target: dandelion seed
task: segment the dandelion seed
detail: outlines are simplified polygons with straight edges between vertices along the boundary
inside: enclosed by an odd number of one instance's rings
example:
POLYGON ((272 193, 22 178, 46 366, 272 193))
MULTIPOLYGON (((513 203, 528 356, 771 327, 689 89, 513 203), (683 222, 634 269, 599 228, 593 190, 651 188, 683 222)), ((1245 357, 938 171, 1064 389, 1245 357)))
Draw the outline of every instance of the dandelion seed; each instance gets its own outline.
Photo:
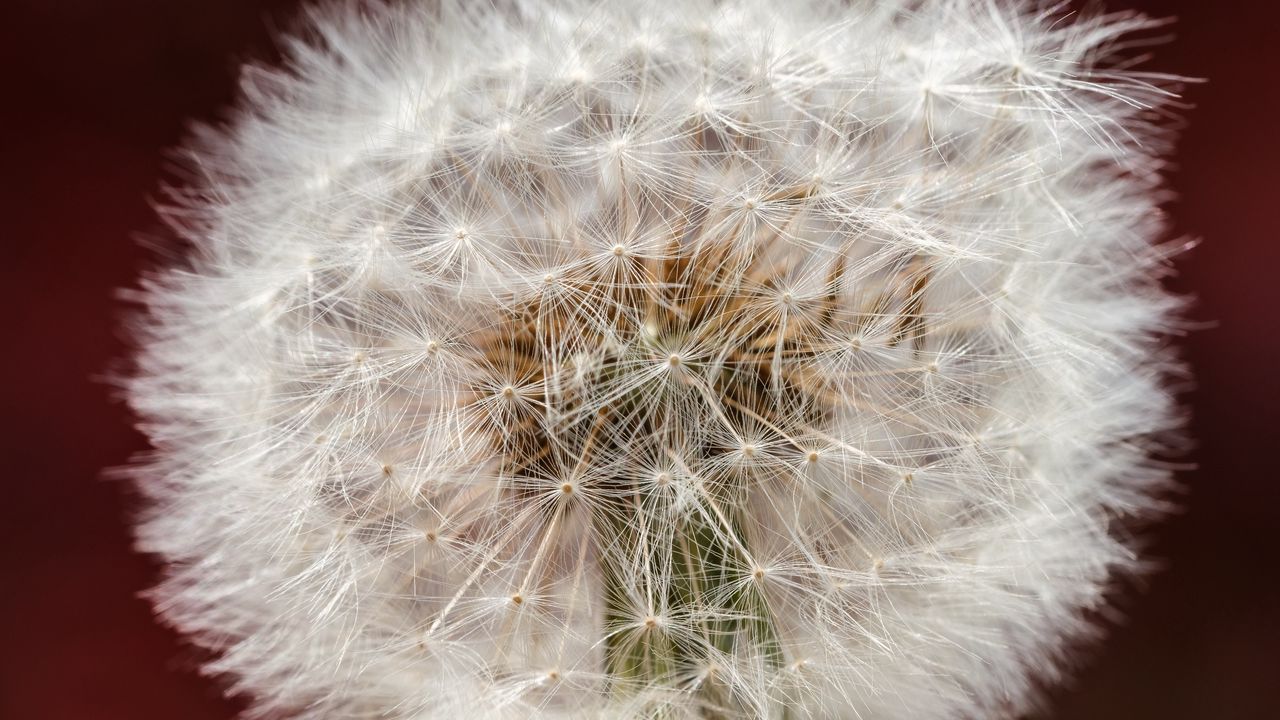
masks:
POLYGON ((246 72, 242 113, 192 143, 202 183, 179 193, 168 216, 197 251, 147 282, 138 368, 126 388, 156 451, 135 473, 149 503, 139 525, 139 546, 167 561, 167 577, 153 593, 158 613, 218 656, 209 666, 252 698, 254 715, 314 720, 337 718, 906 718, 1007 717, 1032 708, 1040 681, 1059 676, 1066 647, 1091 633, 1089 614, 1112 579, 1141 567, 1117 519, 1156 513, 1168 471, 1148 458, 1180 423, 1164 379, 1180 369, 1161 346, 1181 303, 1161 289, 1160 173, 1172 136, 1161 124, 1179 79, 1130 69, 1127 36, 1158 25, 1132 14, 1072 16, 1027 0, 693 0, 343 3, 313 9, 306 40, 291 44, 285 68, 246 72))

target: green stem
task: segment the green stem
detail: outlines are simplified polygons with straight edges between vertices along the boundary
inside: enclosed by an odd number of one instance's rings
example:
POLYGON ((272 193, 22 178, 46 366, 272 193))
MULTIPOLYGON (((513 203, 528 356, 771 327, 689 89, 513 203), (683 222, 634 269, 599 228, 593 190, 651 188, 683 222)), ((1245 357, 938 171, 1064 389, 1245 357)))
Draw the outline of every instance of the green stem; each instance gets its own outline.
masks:
MULTIPOLYGON (((677 617, 694 617, 706 611, 710 602, 717 600, 725 617, 701 622, 705 644, 729 656, 741 641, 753 644, 772 668, 781 668, 784 654, 763 593, 756 586, 741 584, 745 558, 734 560, 746 543, 736 515, 729 519, 730 528, 718 528, 701 519, 689 519, 679 524, 669 545, 672 554, 669 563, 650 554, 651 571, 656 575, 666 572, 671 575, 665 600, 666 612, 677 617), (735 535, 731 542, 725 535, 728 531, 735 535), (725 589, 735 586, 739 588, 730 593, 725 589)), ((692 644, 677 641, 657 627, 636 631, 634 610, 627 612, 628 587, 607 555, 602 555, 606 609, 606 665, 610 676, 617 679, 614 692, 625 692, 654 683, 673 683, 679 671, 694 671, 706 661, 692 644)), ((733 702, 725 687, 711 680, 699 689, 707 708, 730 707, 733 702)), ((629 509, 615 515, 613 520, 605 524, 606 538, 627 538, 627 529, 642 521, 629 509)), ((703 711, 708 719, 719 715, 710 709, 703 711)))

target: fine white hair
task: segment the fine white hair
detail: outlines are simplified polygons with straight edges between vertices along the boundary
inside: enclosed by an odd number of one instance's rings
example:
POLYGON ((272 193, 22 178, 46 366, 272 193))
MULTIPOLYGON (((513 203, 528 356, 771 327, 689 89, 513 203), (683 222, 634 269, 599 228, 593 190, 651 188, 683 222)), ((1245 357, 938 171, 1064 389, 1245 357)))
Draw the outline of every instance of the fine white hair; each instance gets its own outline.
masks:
POLYGON ((1164 345, 1182 302, 1160 288, 1170 255, 1160 203, 1174 78, 1135 70, 1135 49, 1158 23, 1130 13, 1072 15, 1030 0, 440 0, 432 2, 333 2, 311 8, 281 67, 246 67, 239 106, 225 126, 201 128, 187 146, 188 181, 172 190, 161 212, 191 250, 143 282, 138 363, 126 391, 156 449, 133 469, 145 497, 138 546, 166 561, 166 578, 150 594, 160 615, 213 653, 207 669, 253 700, 250 715, 306 719, 551 718, 985 718, 1021 715, 1064 670, 1071 647, 1090 636, 1112 582, 1142 567, 1128 526, 1161 511, 1169 471, 1154 459, 1181 424, 1166 381, 1179 367, 1164 345))

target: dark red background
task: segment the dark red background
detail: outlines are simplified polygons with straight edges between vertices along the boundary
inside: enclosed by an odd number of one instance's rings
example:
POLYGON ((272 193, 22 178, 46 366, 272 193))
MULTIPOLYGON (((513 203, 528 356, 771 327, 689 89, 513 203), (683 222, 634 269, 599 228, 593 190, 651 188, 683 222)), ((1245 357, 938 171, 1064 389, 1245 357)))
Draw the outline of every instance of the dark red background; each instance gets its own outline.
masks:
MULTIPOLYGON (((272 30, 288 23, 294 1, 242 0, 9 0, 0 14, 4 106, 0 310, 4 461, 0 490, 0 718, 102 720, 231 718, 239 705, 222 699, 217 685, 191 672, 195 654, 153 621, 147 604, 135 596, 155 578, 155 567, 130 551, 127 487, 100 477, 146 445, 99 377, 126 348, 115 329, 121 310, 112 291, 131 284, 146 256, 134 234, 157 227, 147 201, 166 169, 165 151, 179 142, 186 118, 208 118, 233 99, 237 65, 248 57, 272 57, 272 30)), ((1184 341, 1200 387, 1190 397, 1199 469, 1185 474, 1187 511, 1159 528, 1153 549, 1169 566, 1121 603, 1129 619, 1095 650, 1075 685, 1055 692, 1047 718, 1276 718, 1280 700, 1280 590, 1277 378, 1280 373, 1280 203, 1279 10, 1262 0, 1131 0, 1122 4, 1177 18, 1177 40, 1159 50, 1157 68, 1210 78, 1186 94, 1195 105, 1171 182, 1183 198, 1171 207, 1179 232, 1204 237, 1203 245, 1182 258, 1176 287, 1199 295, 1195 318, 1214 323, 1184 341)))

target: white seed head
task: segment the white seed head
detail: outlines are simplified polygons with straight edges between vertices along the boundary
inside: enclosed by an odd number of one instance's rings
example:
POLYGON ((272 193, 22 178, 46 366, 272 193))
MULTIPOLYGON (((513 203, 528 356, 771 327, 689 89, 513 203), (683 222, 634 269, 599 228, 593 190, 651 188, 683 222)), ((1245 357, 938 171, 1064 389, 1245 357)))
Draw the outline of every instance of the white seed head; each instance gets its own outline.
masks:
POLYGON ((335 3, 316 9, 284 68, 246 71, 242 111, 226 128, 201 131, 191 149, 200 179, 179 192, 166 215, 195 248, 185 263, 147 281, 139 367, 127 390, 157 450, 135 473, 150 501, 139 527, 140 546, 169 563, 154 599, 162 616, 217 654, 209 669, 229 676, 261 713, 298 718, 986 718, 1025 711, 1040 680, 1053 680, 1111 579, 1138 565, 1117 526, 1155 510, 1168 473, 1148 460, 1178 418, 1162 380, 1175 366, 1160 346, 1180 303, 1161 290, 1161 158, 1170 136, 1157 125, 1175 79, 1120 69, 1122 37, 1153 25, 1130 14, 1067 18, 1028 0, 408 1, 394 5, 335 3))

